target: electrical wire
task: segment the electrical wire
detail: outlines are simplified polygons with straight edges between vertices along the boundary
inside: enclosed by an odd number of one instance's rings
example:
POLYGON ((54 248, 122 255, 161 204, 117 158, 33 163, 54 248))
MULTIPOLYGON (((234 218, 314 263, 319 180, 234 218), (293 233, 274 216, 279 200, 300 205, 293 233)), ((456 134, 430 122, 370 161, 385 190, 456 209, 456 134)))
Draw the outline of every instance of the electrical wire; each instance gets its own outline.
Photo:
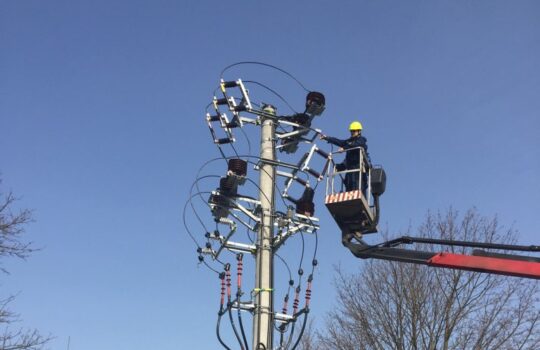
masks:
MULTIPOLYGON (((289 277, 289 281, 292 280, 292 274, 290 269, 287 263, 286 262, 279 254, 275 253, 275 256, 279 258, 282 261, 286 268, 288 272, 289 277)), ((287 294, 289 294, 290 290, 290 284, 288 290, 287 294)))
POLYGON ((302 337, 305 330, 305 329, 307 322, 307 316, 308 318, 307 310, 304 314, 304 318, 301 330, 300 329, 300 333, 296 341, 291 350, 295 350, 299 343, 302 337))
POLYGON ((231 350, 224 342, 221 337, 220 332, 220 325, 222 314, 220 313, 218 313, 218 318, 216 328, 216 332, 218 340, 223 347, 227 350, 231 350))
POLYGON ((237 62, 227 66, 221 71, 220 76, 223 80, 223 76, 226 71, 231 68, 240 65, 246 65, 250 64, 255 65, 259 65, 275 69, 283 73, 292 79, 307 92, 311 91, 309 90, 296 78, 293 75, 286 71, 276 66, 261 62, 255 61, 243 61, 241 62, 237 62))
MULTIPOLYGON (((245 332, 242 320, 240 307, 238 307, 238 315, 237 315, 241 332, 242 338, 243 339, 246 350, 249 350, 249 348, 246 335, 245 332)), ((240 303, 239 301, 238 303, 240 303)))
MULTIPOLYGON (((185 215, 186 211, 187 203, 186 203, 183 214, 184 228, 185 226, 186 230, 190 236, 197 246, 197 248, 201 248, 191 231, 189 229, 186 223, 186 219, 185 215)), ((210 192, 198 192, 194 194, 188 199, 188 201, 191 205, 192 199, 192 198, 199 195, 203 193, 212 193, 210 192)), ((223 262, 216 258, 213 259, 223 265, 223 262)), ((198 215, 196 211, 192 205, 193 210, 197 217, 198 217, 198 215)), ((205 232, 210 232, 206 229, 205 227, 205 232)), ((205 265, 207 265, 208 266, 209 265, 205 263, 205 265)))
MULTIPOLYGON (((192 203, 193 198, 198 195, 203 202, 209 207, 211 206, 202 198, 202 193, 212 193, 199 190, 199 183, 202 179, 210 177, 221 177, 217 175, 210 175, 199 177, 199 175, 206 166, 213 161, 223 159, 228 163, 228 159, 235 158, 241 158, 235 146, 231 143, 230 145, 236 156, 227 157, 223 151, 221 145, 217 145, 222 157, 213 159, 203 164, 197 173, 197 178, 190 190, 191 197, 188 201, 191 205, 193 211, 207 233, 208 231, 205 226, 192 203), (197 193, 192 195, 194 185, 197 187, 197 193)), ((297 82, 305 91, 309 91, 304 85, 289 73, 277 67, 259 62, 239 62, 226 67, 221 73, 222 78, 225 71, 234 66, 242 64, 257 64, 273 68, 285 74, 297 82)), ((302 268, 305 251, 305 244, 304 231, 300 229, 302 241, 302 249, 299 267, 299 272, 298 289, 301 285, 301 281, 303 273, 302 268)), ((265 85, 259 82, 246 80, 245 82, 258 85, 266 89, 274 94, 284 102, 292 111, 296 113, 294 109, 282 96, 272 89, 265 85)), ((251 164, 255 165, 260 164, 260 158, 251 154, 251 142, 246 132, 241 127, 240 129, 246 140, 249 155, 241 157, 256 158, 259 162, 247 161, 251 164)), ((186 224, 186 219, 187 201, 183 213, 184 225, 188 233, 199 249, 200 247, 194 236, 186 224)), ((241 348, 243 347, 236 330, 232 316, 231 309, 232 303, 228 307, 229 318, 234 331, 241 348)), ((273 185, 278 193, 285 207, 290 207, 284 199, 281 191, 276 181, 274 181, 273 185)), ((243 337, 244 343, 247 350, 247 342, 245 338, 240 312, 240 308, 238 308, 238 314, 239 322, 243 337)), ((259 191, 268 201, 273 203, 261 189, 257 183, 251 179, 247 178, 259 191)), ((317 230, 314 230, 315 238, 315 245, 313 262, 316 261, 318 242, 318 235, 317 230)), ((284 264, 287 269, 289 276, 291 282, 292 280, 292 274, 286 261, 276 253, 276 255, 284 264)), ((300 334, 294 345, 295 348, 303 334, 307 317, 307 315, 304 315, 304 323, 300 334)), ((231 350, 226 344, 222 342, 219 333, 220 314, 218 320, 217 329, 219 342, 227 349, 231 350)), ((295 319, 292 324, 291 331, 287 346, 291 343, 294 332, 295 319)), ((253 240, 250 235, 251 229, 247 227, 248 238, 253 242, 253 240)), ((300 171, 307 179, 311 176, 304 171, 300 171)), ((258 349, 265 349, 264 344, 260 343, 257 346, 258 349)), ((265 169, 259 166, 259 170, 264 171, 267 175, 271 174, 265 169)), ((204 261, 205 265, 215 272, 217 272, 204 261)), ((289 294, 292 286, 289 284, 287 295, 289 294)), ((243 223, 236 215, 232 215, 239 221, 243 223)), ((318 133, 317 129, 309 128, 309 129, 318 133)), ((312 264, 312 274, 316 264, 312 264)), ((216 222, 216 231, 220 231, 216 222)), ((318 181, 314 188, 315 190, 319 184, 318 181)), ((249 225, 252 219, 248 217, 249 225)), ((239 304, 239 295, 236 300, 239 304)), ((285 130, 282 125, 277 125, 285 130)))
MULTIPOLYGON (((231 305, 227 307, 228 311, 229 318, 231 325, 232 328, 236 338, 240 345, 241 350, 245 350, 244 347, 244 346, 236 328, 232 314, 231 308, 232 310, 232 303, 231 305)), ((238 300, 237 298, 236 300, 238 300)))
POLYGON ((257 85, 269 91, 275 95, 283 102, 287 105, 292 112, 297 113, 298 113, 289 103, 287 100, 274 90, 266 85, 261 83, 257 81, 247 80, 246 80, 243 82, 257 85))
POLYGON ((239 128, 240 130, 243 134, 247 142, 248 150, 248 154, 252 154, 251 146, 251 142, 247 134, 242 127, 239 128))

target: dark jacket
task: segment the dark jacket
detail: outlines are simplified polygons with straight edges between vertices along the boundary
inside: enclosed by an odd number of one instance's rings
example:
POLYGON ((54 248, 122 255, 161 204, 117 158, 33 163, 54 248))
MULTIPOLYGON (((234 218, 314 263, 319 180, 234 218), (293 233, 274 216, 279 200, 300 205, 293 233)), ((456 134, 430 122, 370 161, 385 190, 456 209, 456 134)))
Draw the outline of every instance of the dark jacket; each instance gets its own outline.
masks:
MULTIPOLYGON (((353 148, 362 147, 365 151, 367 158, 367 162, 370 163, 370 160, 368 152, 367 139, 362 136, 358 136, 354 137, 351 137, 345 140, 340 139, 332 137, 326 137, 325 139, 328 143, 333 144, 346 150, 353 148)), ((357 168, 359 167, 359 149, 352 149, 354 150, 347 151, 345 159, 344 164, 348 169, 357 168)))

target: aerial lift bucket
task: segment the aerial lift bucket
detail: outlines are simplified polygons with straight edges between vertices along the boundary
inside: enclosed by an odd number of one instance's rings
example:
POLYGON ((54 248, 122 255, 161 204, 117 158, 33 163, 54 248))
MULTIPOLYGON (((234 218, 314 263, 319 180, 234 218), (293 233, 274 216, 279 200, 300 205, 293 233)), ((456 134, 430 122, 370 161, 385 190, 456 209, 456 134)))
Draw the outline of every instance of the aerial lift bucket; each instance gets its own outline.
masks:
POLYGON ((385 177, 384 171, 380 168, 372 168, 367 159, 365 152, 362 147, 357 149, 360 154, 360 165, 358 169, 347 169, 338 171, 334 163, 328 170, 326 188, 325 204, 331 214, 342 232, 343 238, 354 236, 358 238, 365 234, 377 232, 378 210, 377 199, 373 196, 372 191, 378 195, 384 193, 385 177), (347 176, 359 176, 354 188, 345 189, 343 183, 347 176))

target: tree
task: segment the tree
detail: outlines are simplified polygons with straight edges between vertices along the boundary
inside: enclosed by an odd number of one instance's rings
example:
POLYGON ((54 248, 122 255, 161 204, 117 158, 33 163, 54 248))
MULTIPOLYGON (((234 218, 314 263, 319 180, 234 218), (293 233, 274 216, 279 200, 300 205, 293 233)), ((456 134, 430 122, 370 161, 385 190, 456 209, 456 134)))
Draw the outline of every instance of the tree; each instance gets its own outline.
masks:
MULTIPOLYGON (((404 349, 540 349, 540 335, 539 281, 457 270, 434 268, 419 265, 382 261, 362 261, 362 270, 356 274, 346 274, 338 268, 335 283, 338 295, 337 308, 327 315, 325 331, 319 332, 316 344, 311 344, 311 349, 404 349)), ((418 235, 424 237, 478 241, 516 243, 516 233, 512 229, 502 230, 496 218, 490 219, 480 216, 476 210, 470 210, 461 217, 451 209, 442 215, 429 213, 419 229, 418 235)), ((453 252, 465 252, 465 248, 449 248, 453 252)))
MULTIPOLYGON (((4 193, 0 192, 0 259, 12 257, 24 259, 28 257, 34 250, 30 243, 22 240, 26 225, 32 221, 32 215, 31 211, 27 209, 17 210, 14 207, 17 199, 11 191, 4 193)), ((18 321, 18 315, 9 309, 9 304, 14 300, 14 296, 7 296, 0 300, 0 327, 2 327, 0 335, 0 350, 33 350, 42 349, 45 344, 50 340, 50 337, 46 337, 39 334, 38 330, 26 330, 18 328, 14 329, 13 324, 18 321)), ((3 273, 8 273, 3 267, 0 267, 3 273)))

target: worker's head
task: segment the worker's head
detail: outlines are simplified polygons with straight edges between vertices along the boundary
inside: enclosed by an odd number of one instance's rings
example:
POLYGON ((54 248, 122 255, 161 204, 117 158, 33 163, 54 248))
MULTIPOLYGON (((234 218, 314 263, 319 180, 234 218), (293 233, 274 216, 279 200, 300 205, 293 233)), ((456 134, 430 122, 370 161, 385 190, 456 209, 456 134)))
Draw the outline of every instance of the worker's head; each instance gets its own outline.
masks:
POLYGON ((362 129, 362 125, 359 121, 355 121, 350 124, 349 129, 351 133, 351 136, 356 136, 361 134, 362 129))

